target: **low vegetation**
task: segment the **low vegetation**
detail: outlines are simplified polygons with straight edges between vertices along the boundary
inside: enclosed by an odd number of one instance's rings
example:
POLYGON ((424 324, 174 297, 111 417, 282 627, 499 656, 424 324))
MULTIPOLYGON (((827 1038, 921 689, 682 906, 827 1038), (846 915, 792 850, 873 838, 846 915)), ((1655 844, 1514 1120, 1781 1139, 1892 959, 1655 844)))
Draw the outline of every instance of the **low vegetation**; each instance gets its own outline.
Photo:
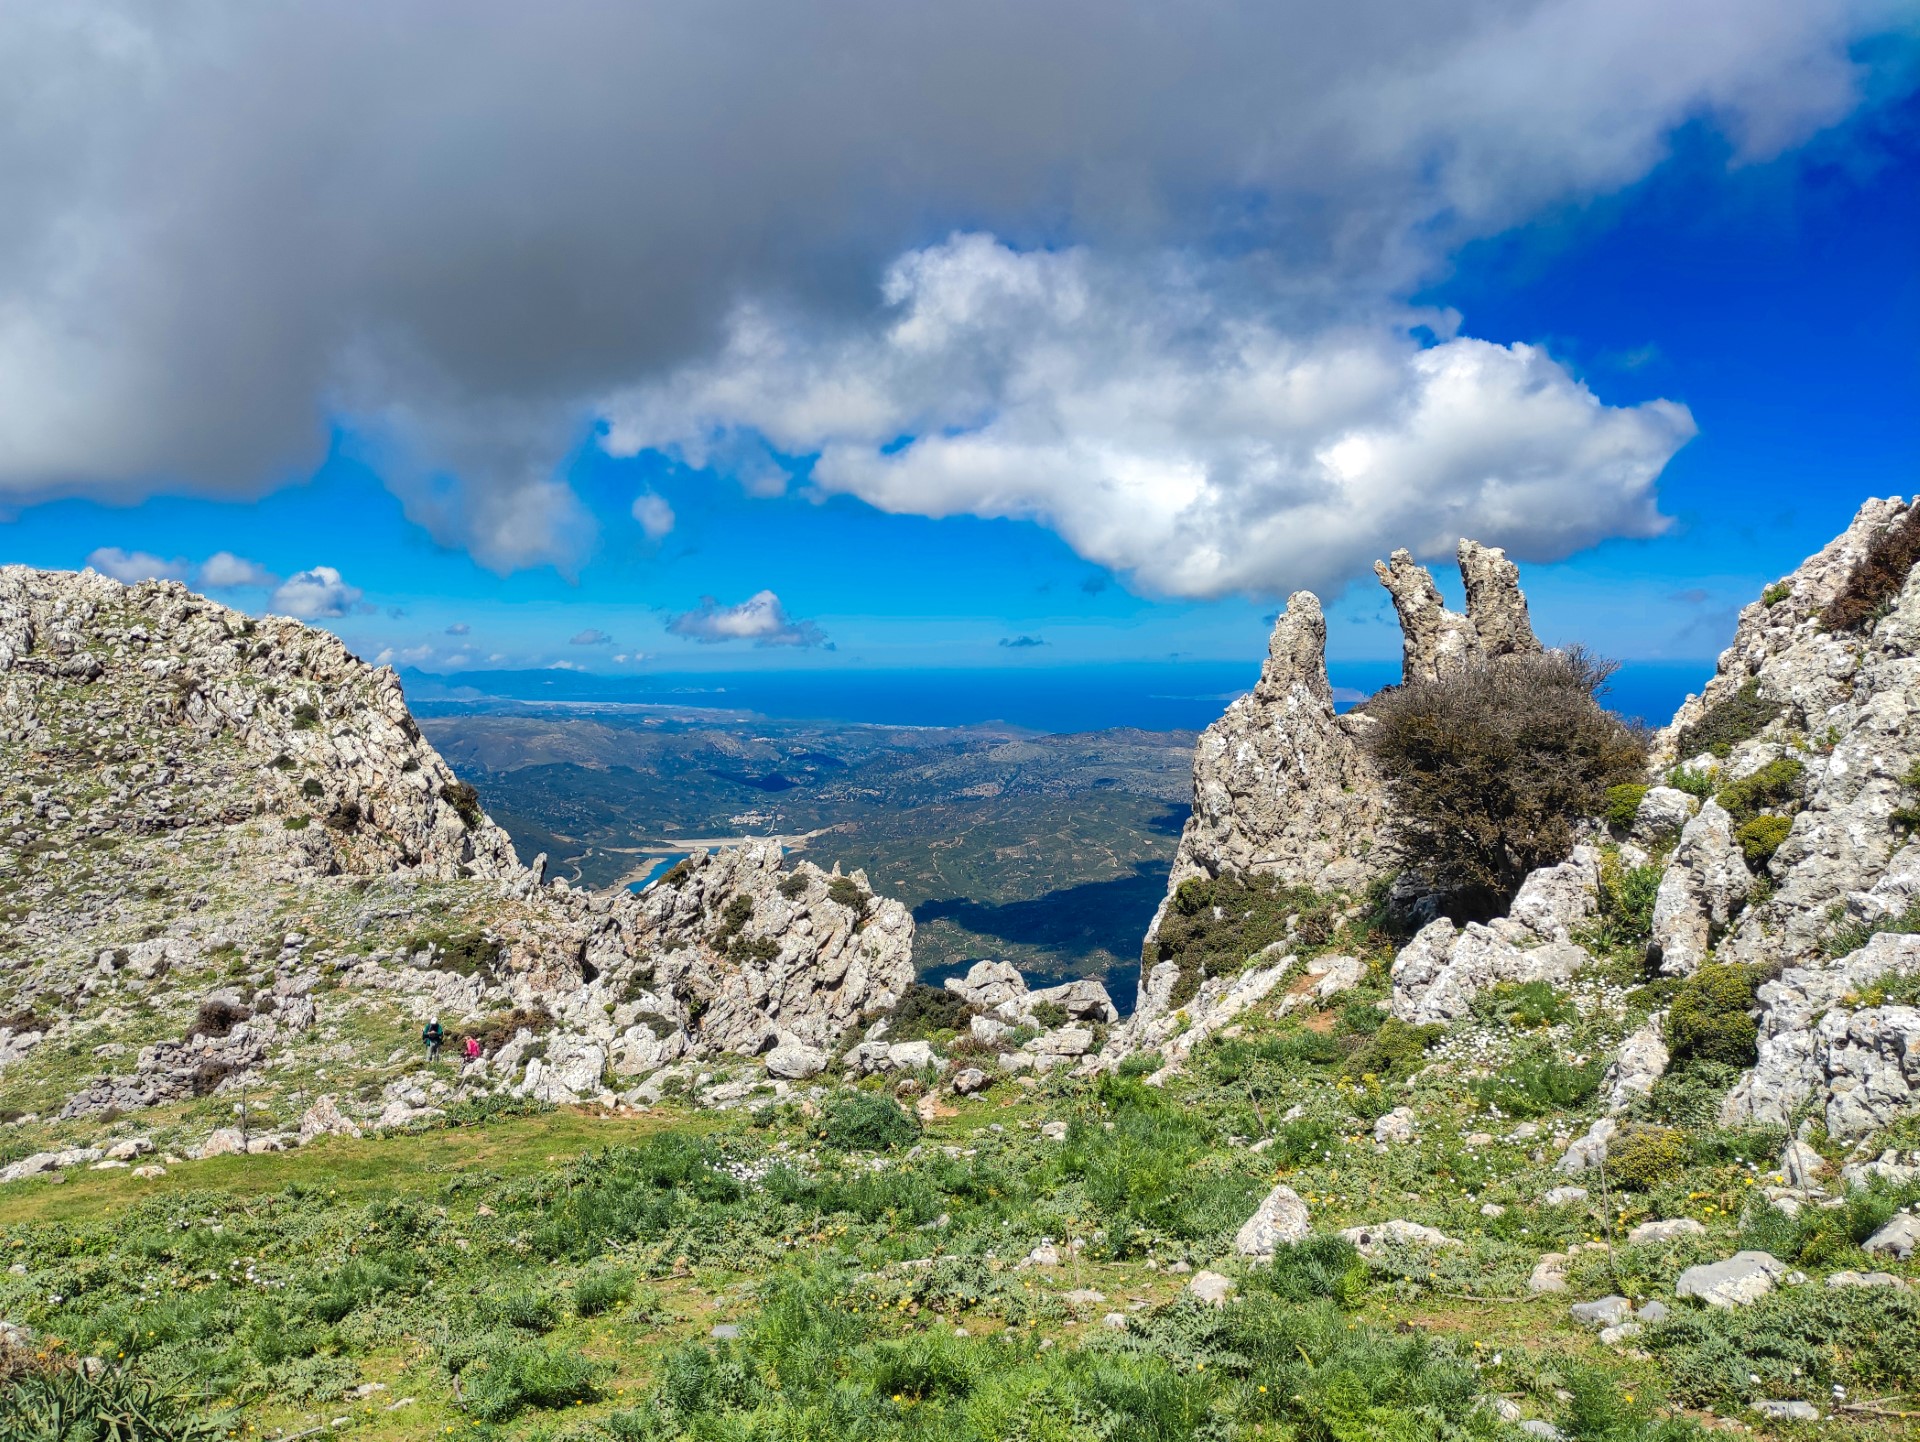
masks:
POLYGON ((1733 693, 1708 708, 1699 719, 1682 728, 1676 740, 1676 752, 1684 759, 1708 753, 1721 758, 1729 755, 1733 747, 1757 736, 1782 710, 1780 702, 1760 698, 1757 680, 1749 680, 1733 693))
POLYGON ((1830 632, 1850 632, 1867 630, 1886 614, 1906 582, 1914 564, 1920 560, 1920 507, 1911 507, 1875 539, 1836 594, 1821 611, 1821 624, 1830 632))

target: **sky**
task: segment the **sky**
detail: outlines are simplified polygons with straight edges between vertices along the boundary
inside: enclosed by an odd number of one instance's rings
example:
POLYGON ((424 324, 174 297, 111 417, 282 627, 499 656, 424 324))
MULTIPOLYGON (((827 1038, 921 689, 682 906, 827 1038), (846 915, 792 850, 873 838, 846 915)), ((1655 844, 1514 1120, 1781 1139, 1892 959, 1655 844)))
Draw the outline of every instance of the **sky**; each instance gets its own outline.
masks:
POLYGON ((903 7, 892 0, 346 4, 77 4, 0 12, 0 562, 180 579, 230 604, 328 625, 363 656, 430 672, 562 667, 603 673, 1003 667, 1255 659, 1284 596, 1305 587, 1326 599, 1335 658, 1389 660, 1399 639, 1370 562, 1407 545, 1459 603, 1450 551, 1461 534, 1509 548, 1544 638, 1635 660, 1708 660, 1729 640, 1736 610, 1843 527, 1864 497, 1920 492, 1920 5, 1864 0, 1440 0, 1428 5, 1046 0, 903 7))

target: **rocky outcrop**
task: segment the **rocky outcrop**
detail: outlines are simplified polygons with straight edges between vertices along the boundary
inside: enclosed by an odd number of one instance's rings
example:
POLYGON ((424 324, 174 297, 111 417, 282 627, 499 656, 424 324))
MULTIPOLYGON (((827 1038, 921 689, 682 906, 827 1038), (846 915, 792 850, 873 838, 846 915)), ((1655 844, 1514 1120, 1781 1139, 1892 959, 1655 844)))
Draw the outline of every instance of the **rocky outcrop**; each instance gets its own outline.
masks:
POLYGON ((1380 873, 1384 862, 1373 847, 1386 813, 1380 785, 1359 739, 1368 723, 1361 715, 1338 716, 1325 666, 1325 622, 1318 600, 1309 592, 1293 594, 1272 633, 1267 659, 1256 687, 1202 734, 1195 749, 1192 810, 1181 837, 1169 880, 1169 897, 1187 879, 1231 872, 1262 875, 1327 891, 1356 888, 1380 873))
POLYGON ((1807 1101, 1818 1107, 1831 1136, 1850 1141, 1888 1124, 1920 1102, 1920 1008, 1861 1004, 1860 994, 1887 977, 1920 975, 1920 936, 1883 934, 1829 967, 1790 969, 1758 990, 1761 1013, 1757 1064, 1735 1085, 1722 1106, 1722 1120, 1728 1124, 1787 1126, 1807 1101))
POLYGON ((1403 632, 1403 682, 1431 681, 1473 663, 1509 655, 1537 653, 1542 649, 1531 627, 1527 604, 1518 584, 1518 568, 1499 550, 1462 538, 1456 552, 1467 600, 1466 616, 1447 610, 1430 573, 1404 549, 1394 551, 1388 562, 1375 562, 1374 571, 1392 598, 1403 632))
POLYGON ((1652 913, 1650 955, 1664 975, 1688 975, 1700 966, 1736 916, 1756 883, 1735 836, 1732 817, 1710 800, 1685 824, 1672 858, 1662 874, 1652 913))
POLYGON ((1445 1023, 1467 1014, 1474 997, 1498 984, 1543 981, 1561 985, 1591 962, 1588 953, 1570 938, 1573 928, 1595 912, 1598 889, 1598 856, 1590 847, 1580 847, 1567 862, 1530 873, 1517 894, 1508 916, 1459 928, 1448 918, 1438 918, 1420 930, 1398 954, 1391 969, 1393 1014, 1410 1024, 1445 1023))
POLYGON ((366 874, 405 869, 437 875, 503 876, 519 869, 510 842, 418 731, 393 671, 360 663, 337 638, 282 617, 249 618, 167 581, 127 586, 91 572, 55 572, 0 566, 0 745, 60 752, 81 710, 107 792, 70 817, 74 831, 97 834, 129 827, 162 832, 193 826, 249 827, 254 844, 299 869, 366 874))

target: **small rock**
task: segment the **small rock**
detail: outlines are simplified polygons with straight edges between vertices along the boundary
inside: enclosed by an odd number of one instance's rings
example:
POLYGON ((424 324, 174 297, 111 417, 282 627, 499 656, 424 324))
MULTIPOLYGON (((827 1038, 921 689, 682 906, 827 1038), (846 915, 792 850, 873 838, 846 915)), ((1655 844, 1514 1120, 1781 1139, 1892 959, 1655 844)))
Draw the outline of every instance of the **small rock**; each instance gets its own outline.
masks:
POLYGON ((1256 1211, 1237 1231, 1234 1243, 1235 1251, 1243 1256, 1259 1259, 1271 1259, 1278 1245, 1298 1242, 1310 1233, 1310 1219, 1306 1205, 1292 1189, 1282 1184, 1273 1188, 1256 1211))
POLYGON ((1825 1159, 1813 1147, 1802 1141, 1794 1140, 1788 1142, 1783 1151, 1780 1164, 1783 1177, 1788 1185, 1803 1190, 1817 1186, 1819 1177, 1827 1170, 1825 1159))
POLYGON ((1046 1268, 1056 1267, 1061 1263, 1057 1247, 1050 1241, 1044 1241, 1030 1252, 1025 1259, 1025 1265, 1046 1268))
POLYGON ((1640 1335, 1644 1329, 1640 1322, 1628 1320, 1602 1329, 1599 1333, 1598 1339, 1603 1345, 1616 1346, 1640 1335))
POLYGON ((1492 1134, 1485 1132, 1475 1132, 1467 1135, 1464 1139, 1465 1145, 1475 1148, 1482 1148, 1492 1145, 1496 1139, 1492 1134))
POLYGON ((1106 1301, 1105 1294, 1087 1287, 1068 1291, 1062 1295, 1062 1301, 1074 1308, 1088 1308, 1106 1301))
POLYGON ((1209 1270, 1203 1270, 1195 1274, 1185 1290, 1198 1301, 1216 1307, 1223 1307, 1234 1288, 1233 1282, 1223 1275, 1209 1270))
POLYGON ((1565 1436, 1559 1429, 1549 1422, 1537 1419, 1526 1419, 1517 1424, 1519 1430, 1532 1436, 1548 1439, 1552 1442, 1559 1442, 1565 1436))
POLYGON ((1534 1294, 1557 1293, 1568 1290, 1564 1272, 1570 1258, 1560 1253, 1550 1253, 1542 1256, 1531 1272, 1528 1283, 1529 1292, 1534 1294))
POLYGON ((1040 1135, 1048 1140, 1062 1141, 1066 1138, 1068 1130, 1068 1124, 1060 1121, 1051 1121, 1042 1125, 1040 1129, 1040 1135))
POLYGON ((1373 1128, 1373 1136, 1376 1142, 1384 1144, 1391 1143, 1403 1144, 1413 1141, 1416 1131, 1414 1115, 1410 1107, 1402 1106, 1393 1109, 1377 1119, 1373 1128))
POLYGON ((1631 1245, 1659 1242, 1670 1242, 1686 1236, 1705 1235, 1706 1229, 1702 1223, 1690 1218, 1675 1218, 1645 1222, 1637 1225, 1628 1232, 1627 1241, 1631 1245))
POLYGON ((970 1095, 980 1092, 988 1086, 990 1079, 984 1071, 976 1067, 967 1067, 956 1074, 952 1082, 952 1088, 955 1093, 961 1095, 970 1095))
POLYGON ((1743 1251, 1724 1261, 1688 1268, 1676 1279, 1676 1296, 1696 1298, 1710 1307, 1728 1308, 1753 1304, 1772 1290, 1775 1278, 1788 1271, 1786 1265, 1770 1254, 1758 1251, 1743 1251))
POLYGON ((1636 1315, 1638 1320, 1648 1325, 1655 1325, 1666 1320, 1671 1314, 1670 1309, 1663 1303, 1655 1299, 1647 1302, 1639 1308, 1636 1315))
POLYGON ((1902 1279, 1890 1273, 1878 1271, 1863 1274, 1850 1270, 1832 1274, 1825 1283, 1829 1288, 1889 1286, 1902 1289, 1907 1285, 1902 1279))
POLYGON ((1464 1244, 1436 1229, 1394 1218, 1386 1222, 1343 1229, 1339 1234, 1353 1244, 1363 1256, 1376 1256, 1392 1245, 1435 1249, 1460 1247, 1464 1244))
POLYGON ((1490 1202, 1482 1204, 1479 1210, 1482 1216, 1490 1218, 1497 1218, 1505 1214, 1507 1208, 1500 1204, 1490 1202))
POLYGON ((1800 1400, 1756 1400, 1751 1405, 1754 1411, 1772 1420, 1789 1421, 1816 1421, 1820 1419, 1820 1412, 1813 1404, 1800 1400))
POLYGON ((1587 1189, 1575 1186, 1562 1186, 1551 1189, 1543 1196, 1544 1205, 1556 1207, 1585 1202, 1588 1197, 1587 1189))
POLYGON ((1611 1295, 1597 1300, 1574 1304, 1569 1310, 1574 1319, 1586 1325, 1597 1327, 1608 1327, 1626 1320, 1633 1314, 1631 1304, 1627 1298, 1617 1295, 1611 1295))
POLYGON ((721 1323, 712 1326, 710 1332, 712 1338, 722 1340, 737 1340, 742 1332, 740 1324, 721 1323))
POLYGON ((1108 1312, 1103 1319, 1103 1326, 1109 1329, 1122 1331, 1127 1330, 1129 1325, 1127 1317, 1123 1314, 1118 1312, 1108 1312))
POLYGON ((167 1171, 165 1166, 157 1164, 143 1164, 132 1169, 130 1175, 140 1179, 152 1179, 166 1175, 167 1171))

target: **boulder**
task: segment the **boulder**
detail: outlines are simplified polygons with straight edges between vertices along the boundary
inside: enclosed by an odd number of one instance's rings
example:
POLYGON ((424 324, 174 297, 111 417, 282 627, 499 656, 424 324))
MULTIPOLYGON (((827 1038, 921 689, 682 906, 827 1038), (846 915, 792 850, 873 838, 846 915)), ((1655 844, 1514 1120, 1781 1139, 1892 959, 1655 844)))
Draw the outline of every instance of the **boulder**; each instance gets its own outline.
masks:
POLYGON ((1609 1063, 1603 1082, 1609 1111, 1616 1113, 1624 1110, 1636 1100, 1650 1095, 1654 1084, 1665 1072, 1671 1060, 1664 1034, 1665 1011, 1653 1013, 1639 1028, 1626 1037, 1609 1063))
POLYGON ((1695 1298, 1709 1306, 1724 1309, 1752 1304, 1773 1290, 1775 1279, 1787 1273, 1787 1265, 1764 1251, 1743 1251, 1724 1261, 1691 1267, 1682 1272, 1676 1282, 1675 1295, 1682 1298, 1695 1298))
POLYGON ((1591 846, 1577 846, 1571 858, 1559 864, 1535 870, 1526 877, 1509 907, 1507 918, 1543 940, 1568 942, 1573 929, 1591 918, 1598 908, 1599 854, 1591 846))
POLYGON ((1920 1218, 1910 1213, 1903 1213, 1894 1217, 1862 1244, 1862 1250, 1873 1255, 1889 1256, 1902 1260, 1911 1259, 1920 1243, 1920 1218))
POLYGON ((1234 1249, 1239 1255, 1255 1259, 1271 1259, 1278 1246, 1300 1241, 1310 1234, 1310 1219, 1306 1205, 1292 1189, 1283 1184, 1275 1186, 1237 1232, 1234 1241, 1234 1249))
POLYGON ((791 1042, 776 1047, 766 1055, 765 1064, 769 1075, 790 1080, 803 1080, 817 1075, 826 1069, 828 1057, 825 1051, 799 1042, 791 1042))
POLYGON ((1414 1138, 1416 1130, 1414 1114, 1410 1107, 1403 1106, 1395 1108, 1376 1119, 1372 1133, 1375 1141, 1382 1144, 1411 1142, 1414 1138))
POLYGON ((1471 923, 1458 930, 1449 919, 1439 918, 1422 928, 1398 954, 1391 969, 1393 1015, 1410 1024, 1445 1023, 1467 1014, 1476 995, 1498 984, 1539 981, 1562 985, 1592 960, 1579 945, 1563 940, 1541 941, 1530 930, 1504 918, 1491 924, 1471 923))
POLYGON ((1573 1174, 1599 1169, 1606 1159, 1608 1145, 1619 1126, 1612 1118, 1601 1118, 1593 1123, 1588 1132, 1571 1143, 1557 1164, 1559 1170, 1573 1174))
POLYGON ((987 1089, 991 1079, 987 1073, 976 1067, 967 1067, 958 1072, 953 1078, 951 1084, 953 1091, 960 1095, 971 1095, 987 1089))
POLYGON ((1003 1005, 1023 1003, 1029 995, 1027 985, 1021 973, 1010 963, 1003 961, 984 960, 974 963, 964 978, 949 978, 945 983, 946 990, 953 992, 969 1005, 985 1012, 998 1011, 1003 1005))
POLYGON ((1627 1320, 1634 1314, 1630 1301, 1625 1296, 1611 1295, 1594 1301, 1573 1304, 1569 1311, 1574 1320, 1595 1328, 1606 1328, 1627 1320))

